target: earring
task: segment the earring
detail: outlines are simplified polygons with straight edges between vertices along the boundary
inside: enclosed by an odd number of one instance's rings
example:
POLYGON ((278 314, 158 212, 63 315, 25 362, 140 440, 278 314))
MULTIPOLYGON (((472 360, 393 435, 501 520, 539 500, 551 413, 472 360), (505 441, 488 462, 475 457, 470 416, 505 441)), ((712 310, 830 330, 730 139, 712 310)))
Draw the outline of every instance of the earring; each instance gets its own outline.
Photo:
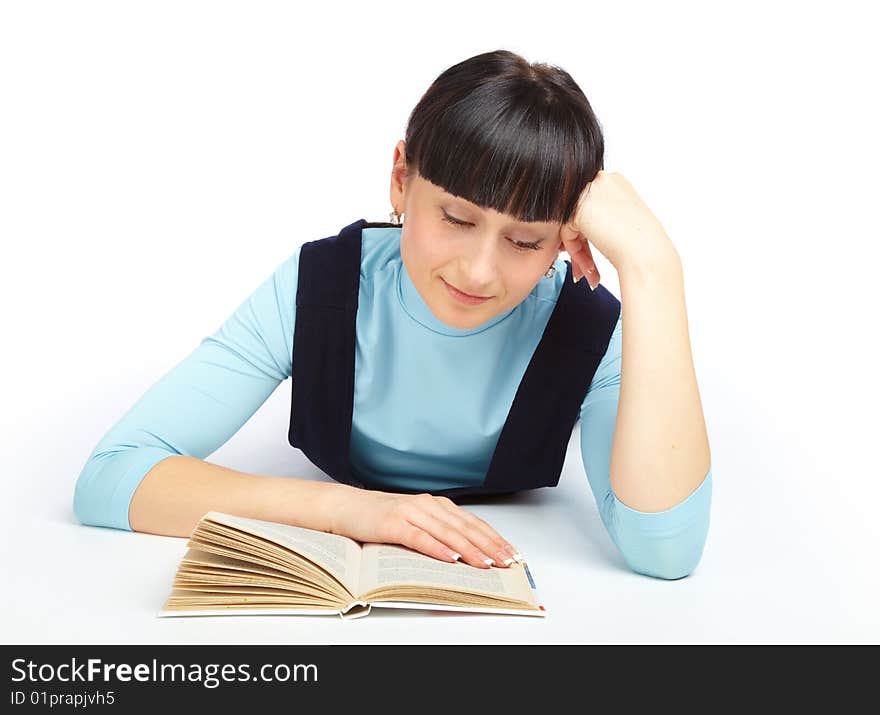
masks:
POLYGON ((551 278, 555 275, 556 271, 557 270, 555 266, 551 265, 547 272, 544 274, 546 278, 551 278))
POLYGON ((404 213, 398 213, 395 208, 390 214, 391 222, 392 223, 398 226, 402 226, 404 213))

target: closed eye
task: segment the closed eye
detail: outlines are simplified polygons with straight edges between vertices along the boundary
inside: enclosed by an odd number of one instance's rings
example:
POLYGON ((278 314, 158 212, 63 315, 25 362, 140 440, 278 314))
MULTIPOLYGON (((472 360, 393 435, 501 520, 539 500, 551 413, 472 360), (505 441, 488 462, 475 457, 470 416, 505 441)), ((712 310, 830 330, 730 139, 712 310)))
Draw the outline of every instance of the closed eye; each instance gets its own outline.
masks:
MULTIPOLYGON (((541 239, 536 242, 525 242, 509 239, 509 242, 520 251, 523 252, 529 250, 541 250, 541 244, 544 239, 541 239)), ((469 228, 473 226, 471 222, 462 221, 453 217, 443 210, 443 220, 453 225, 464 228, 469 228)))

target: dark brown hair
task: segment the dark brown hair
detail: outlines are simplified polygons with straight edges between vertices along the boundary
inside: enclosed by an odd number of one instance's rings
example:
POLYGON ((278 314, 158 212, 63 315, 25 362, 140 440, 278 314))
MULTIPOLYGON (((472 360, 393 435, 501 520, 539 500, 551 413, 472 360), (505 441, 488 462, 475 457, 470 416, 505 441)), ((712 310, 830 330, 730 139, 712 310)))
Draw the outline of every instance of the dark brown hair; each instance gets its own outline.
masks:
POLYGON ((450 67, 436 78, 410 114, 405 135, 407 168, 436 185, 483 208, 490 208, 525 222, 570 222, 584 186, 604 167, 604 141, 601 128, 584 93, 564 69, 543 63, 531 63, 512 51, 498 50, 474 56, 450 67))

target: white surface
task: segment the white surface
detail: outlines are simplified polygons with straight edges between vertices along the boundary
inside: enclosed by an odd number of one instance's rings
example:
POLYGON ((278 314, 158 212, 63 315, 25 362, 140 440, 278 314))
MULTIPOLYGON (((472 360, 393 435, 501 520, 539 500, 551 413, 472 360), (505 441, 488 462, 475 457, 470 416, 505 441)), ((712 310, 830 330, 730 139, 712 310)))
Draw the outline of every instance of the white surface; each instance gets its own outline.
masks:
MULTIPOLYGON (((443 14, 407 3, 355 8, 342 25, 335 16, 305 19, 293 4, 152 3, 143 9, 112 3, 4 4, 0 12, 0 191, 2 350, 2 524, 3 594, 0 639, 8 643, 880 642, 877 433, 878 392, 876 330, 878 112, 870 91, 879 57, 863 7, 739 3, 724 14, 711 4, 657 5, 543 3, 537 17, 533 5, 445 3, 443 14), (693 575, 675 582, 629 572, 601 524, 582 469, 575 429, 560 487, 470 507, 524 551, 548 612, 545 619, 377 610, 352 621, 324 617, 158 618, 186 540, 81 526, 72 518, 73 483, 95 443, 145 389, 217 327, 298 243, 329 235, 353 219, 386 220, 391 156, 409 112, 436 74, 461 59, 500 46, 571 71, 594 106, 606 133, 606 170, 624 173, 665 225, 683 260, 693 352, 713 451, 713 519, 703 559, 693 575)), ((286 442, 290 384, 286 382, 211 461, 254 473, 321 478, 286 442)), ((603 283, 619 297, 615 272, 598 257, 603 283)))
POLYGON ((703 560, 691 577, 669 582, 629 572, 601 525, 578 458, 576 428, 569 446, 569 457, 559 488, 510 497, 505 503, 469 507, 524 549, 548 616, 542 618, 373 609, 368 617, 346 621, 322 616, 157 618, 156 613, 166 599, 186 540, 76 525, 71 520, 60 468, 55 468, 56 493, 47 495, 45 487, 32 487, 12 518, 23 534, 7 544, 8 585, 4 595, 3 640, 10 643, 167 643, 244 643, 717 642, 878 642, 880 623, 869 589, 877 589, 876 570, 867 543, 846 543, 866 527, 826 512, 803 490, 791 490, 786 500, 784 479, 800 478, 811 484, 820 474, 805 463, 786 465, 786 472, 752 468, 721 440, 714 444, 718 461, 725 465, 715 496, 712 525, 703 560), (41 547, 55 553, 35 561, 32 554, 41 547), (752 490, 764 496, 755 502, 752 490), (771 484, 759 489, 762 478, 771 484))

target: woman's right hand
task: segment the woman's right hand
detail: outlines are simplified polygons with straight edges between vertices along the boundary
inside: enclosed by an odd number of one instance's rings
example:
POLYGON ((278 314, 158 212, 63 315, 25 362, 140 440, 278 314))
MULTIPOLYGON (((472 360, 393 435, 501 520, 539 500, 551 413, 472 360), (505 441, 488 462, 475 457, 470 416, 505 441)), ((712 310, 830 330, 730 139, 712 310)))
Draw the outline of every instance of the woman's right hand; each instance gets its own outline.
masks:
POLYGON ((479 568, 501 567, 506 568, 514 561, 523 559, 517 550, 484 521, 457 505, 449 498, 426 493, 411 495, 348 487, 336 494, 330 508, 330 532, 346 536, 360 542, 389 543, 400 544, 443 561, 454 562, 460 557, 463 562, 479 568))

